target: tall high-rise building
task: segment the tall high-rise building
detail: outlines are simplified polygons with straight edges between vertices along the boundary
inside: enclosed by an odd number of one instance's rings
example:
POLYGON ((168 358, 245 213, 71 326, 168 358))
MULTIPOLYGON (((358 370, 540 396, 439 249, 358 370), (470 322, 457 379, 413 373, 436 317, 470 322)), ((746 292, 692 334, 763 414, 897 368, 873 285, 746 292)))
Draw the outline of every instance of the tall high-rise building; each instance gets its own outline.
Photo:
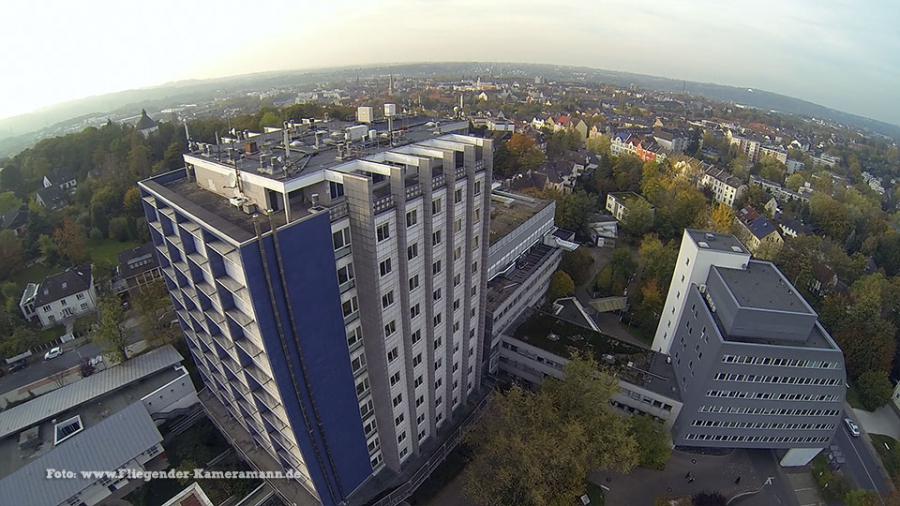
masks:
POLYGON ((738 448, 769 448, 783 450, 782 465, 804 465, 829 444, 841 421, 845 391, 845 372, 842 352, 819 322, 818 316, 792 285, 772 263, 752 259, 733 236, 685 230, 671 285, 653 345, 654 349, 669 355, 683 405, 672 430, 675 445, 738 448))
MULTIPOLYGON (((326 504, 355 504, 418 467, 480 397, 489 225, 492 141, 463 135, 468 123, 435 124, 407 120, 403 132, 385 132, 383 123, 361 128, 319 123, 289 126, 284 132, 242 135, 217 145, 192 144, 191 153, 184 156, 185 168, 140 182, 144 208, 163 275, 205 388, 200 397, 211 416, 244 456, 260 469, 293 471, 307 498, 326 504)), ((303 504, 305 498, 284 483, 276 487, 286 499, 303 504)))

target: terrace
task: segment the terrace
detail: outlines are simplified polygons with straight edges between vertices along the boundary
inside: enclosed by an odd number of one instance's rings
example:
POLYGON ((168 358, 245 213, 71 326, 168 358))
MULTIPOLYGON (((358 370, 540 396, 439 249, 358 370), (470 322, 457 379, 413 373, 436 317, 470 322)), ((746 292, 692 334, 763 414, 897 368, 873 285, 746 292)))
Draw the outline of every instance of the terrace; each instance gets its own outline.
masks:
POLYGON ((680 396, 674 378, 674 372, 666 356, 661 354, 620 341, 610 336, 562 319, 549 313, 538 311, 524 318, 511 334, 514 338, 565 359, 571 359, 577 352, 593 358, 602 366, 622 380, 677 400, 680 396))

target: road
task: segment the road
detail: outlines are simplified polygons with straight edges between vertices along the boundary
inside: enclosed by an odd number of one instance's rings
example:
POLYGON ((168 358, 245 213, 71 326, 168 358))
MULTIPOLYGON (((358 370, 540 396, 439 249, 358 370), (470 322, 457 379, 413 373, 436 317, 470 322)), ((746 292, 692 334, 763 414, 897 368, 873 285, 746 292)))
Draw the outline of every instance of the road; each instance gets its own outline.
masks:
MULTIPOLYGON (((840 469, 860 488, 877 491, 883 496, 890 494, 892 490, 890 484, 882 472, 880 459, 864 438, 866 436, 854 437, 849 434, 846 425, 842 422, 834 437, 833 443, 838 445, 846 459, 846 463, 840 469)), ((845 417, 849 416, 855 420, 855 416, 844 414, 845 417)))
POLYGON ((0 393, 6 393, 69 368, 79 365, 86 358, 97 356, 102 353, 101 348, 92 343, 88 343, 74 349, 68 349, 59 357, 53 360, 45 361, 42 356, 32 357, 33 362, 25 368, 0 378, 0 393))

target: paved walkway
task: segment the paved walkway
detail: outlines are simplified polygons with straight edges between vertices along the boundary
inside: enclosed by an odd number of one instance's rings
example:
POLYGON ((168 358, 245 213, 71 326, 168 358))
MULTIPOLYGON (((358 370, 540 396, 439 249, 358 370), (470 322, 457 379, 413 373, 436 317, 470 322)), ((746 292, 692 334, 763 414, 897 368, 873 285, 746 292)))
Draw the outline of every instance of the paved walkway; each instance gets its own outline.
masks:
POLYGON ((885 405, 872 412, 854 408, 853 411, 861 426, 869 433, 885 435, 900 440, 900 418, 890 405, 885 405))
POLYGON ((726 455, 703 455, 675 450, 665 469, 661 471, 639 468, 626 475, 615 473, 593 472, 588 476, 591 482, 606 489, 607 505, 651 505, 658 498, 672 498, 690 496, 702 491, 717 491, 728 497, 762 488, 760 493, 741 500, 741 506, 770 506, 785 503, 775 498, 773 486, 763 486, 768 477, 761 474, 746 451, 734 451, 726 455), (685 477, 690 472, 694 479, 690 481, 685 477), (735 483, 739 476, 741 481, 735 483))

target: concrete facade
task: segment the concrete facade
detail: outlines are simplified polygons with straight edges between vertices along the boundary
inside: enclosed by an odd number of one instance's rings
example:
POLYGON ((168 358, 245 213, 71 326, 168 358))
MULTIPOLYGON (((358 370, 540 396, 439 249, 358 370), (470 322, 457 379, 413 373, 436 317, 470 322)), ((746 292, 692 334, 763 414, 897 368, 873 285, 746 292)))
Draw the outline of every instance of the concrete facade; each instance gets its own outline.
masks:
POLYGON ((400 147, 362 146, 370 154, 346 161, 320 154, 321 164, 287 178, 237 170, 207 154, 184 155, 188 168, 140 183, 147 216, 163 275, 204 383, 228 412, 282 468, 299 471, 298 483, 323 504, 343 504, 380 474, 401 474, 426 442, 433 443, 444 424, 461 414, 469 396, 480 389, 487 255, 489 189, 493 153, 491 141, 453 134, 435 137, 430 128, 400 147), (253 214, 268 209, 268 217, 253 214))

